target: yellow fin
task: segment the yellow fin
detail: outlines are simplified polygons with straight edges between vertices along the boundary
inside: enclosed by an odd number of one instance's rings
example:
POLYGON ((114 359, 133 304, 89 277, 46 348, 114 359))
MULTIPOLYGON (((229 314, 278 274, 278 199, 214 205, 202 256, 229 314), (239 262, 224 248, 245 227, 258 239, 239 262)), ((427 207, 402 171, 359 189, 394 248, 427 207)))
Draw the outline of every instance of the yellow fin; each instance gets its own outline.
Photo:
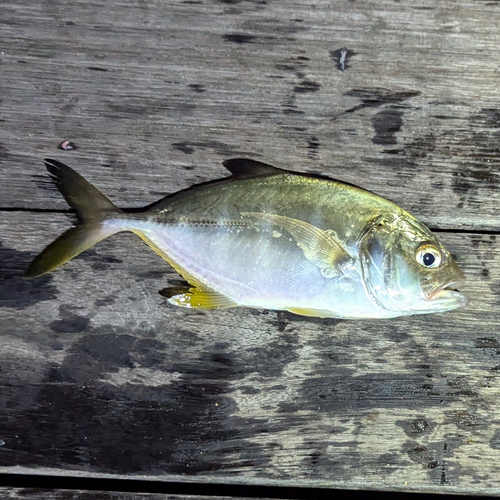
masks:
POLYGON ((49 245, 37 256, 33 260, 29 266, 25 274, 25 278, 33 278, 41 276, 52 271, 117 231, 116 229, 105 229, 101 223, 94 222, 83 223, 78 226, 71 228, 61 235, 49 245))
POLYGON ((217 309, 235 307, 238 305, 227 297, 217 292, 210 290, 198 288, 180 287, 172 287, 160 291, 160 294, 168 298, 168 302, 174 305, 188 308, 217 309))
POLYGON ((306 258, 317 266, 325 278, 332 278, 342 273, 339 266, 340 262, 351 258, 339 241, 334 231, 330 230, 323 230, 304 221, 274 214, 251 212, 242 212, 241 215, 255 218, 259 220, 266 221, 283 229, 292 235, 298 245, 302 250, 306 258))
POLYGON ((298 315, 312 317, 325 318, 332 317, 332 315, 327 312, 328 311, 311 309, 301 308, 289 308, 288 311, 298 315))

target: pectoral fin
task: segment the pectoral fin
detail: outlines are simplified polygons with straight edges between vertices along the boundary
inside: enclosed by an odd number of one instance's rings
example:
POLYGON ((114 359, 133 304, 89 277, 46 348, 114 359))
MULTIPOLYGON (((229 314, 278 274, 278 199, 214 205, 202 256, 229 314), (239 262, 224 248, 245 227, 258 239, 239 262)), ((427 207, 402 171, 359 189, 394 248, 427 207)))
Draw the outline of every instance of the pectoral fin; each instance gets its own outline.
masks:
POLYGON ((332 278, 342 273, 340 264, 346 260, 351 260, 351 258, 339 241, 334 231, 327 230, 323 230, 304 221, 274 214, 251 212, 242 212, 241 215, 267 222, 280 228, 288 232, 294 239, 303 252, 305 257, 319 268, 324 277, 328 278, 332 278))
POLYGON ((163 296, 168 298, 168 302, 177 306, 189 308, 215 309, 235 307, 238 305, 227 297, 214 291, 193 287, 172 287, 163 289, 159 293, 163 296))

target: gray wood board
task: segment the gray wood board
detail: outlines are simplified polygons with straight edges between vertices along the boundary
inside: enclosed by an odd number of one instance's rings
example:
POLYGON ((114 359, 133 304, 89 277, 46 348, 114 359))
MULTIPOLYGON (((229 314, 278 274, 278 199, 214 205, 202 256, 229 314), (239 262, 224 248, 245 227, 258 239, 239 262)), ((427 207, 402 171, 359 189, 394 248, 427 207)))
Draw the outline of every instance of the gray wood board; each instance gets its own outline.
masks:
POLYGON ((40 248, 70 224, 65 215, 10 212, 0 221, 1 246, 1 357, 0 386, 2 406, 0 470, 9 471, 12 465, 41 470, 144 476, 159 479, 183 478, 256 484, 293 484, 363 488, 500 493, 499 357, 499 251, 495 235, 442 234, 469 279, 465 288, 471 299, 470 306, 452 313, 381 321, 349 321, 310 319, 286 313, 246 309, 194 311, 169 306, 157 291, 179 277, 134 235, 121 234, 107 240, 51 275, 29 282, 20 277, 34 250, 40 248))
POLYGON ((0 325, 0 471, 63 473, 250 483, 500 494, 499 362, 499 268, 496 235, 480 233, 499 230, 499 182, 500 92, 499 88, 500 2, 340 2, 320 1, 92 2, 56 0, 2 4, 0 19, 0 325), (307 319, 289 314, 245 309, 208 312, 169 307, 157 291, 179 277, 132 235, 114 236, 50 276, 29 283, 20 277, 32 256, 70 224, 64 215, 35 212, 68 209, 60 194, 46 188, 42 157, 53 157, 72 165, 121 206, 142 206, 167 193, 226 174, 220 161, 235 156, 253 157, 285 168, 322 173, 366 187, 400 204, 434 228, 452 232, 441 235, 465 270, 471 305, 454 313, 374 322, 307 319), (348 48, 347 69, 339 72, 339 50, 348 48), (65 152, 56 147, 67 138, 79 147, 65 152), (453 233, 465 229, 479 234, 453 233))
MULTIPOLYGON (((29 488, 4 488, 0 487, 0 497, 4 500, 17 500, 21 499, 28 500, 231 500, 232 497, 223 496, 213 497, 215 496, 191 495, 161 494, 147 493, 135 493, 107 491, 67 490, 52 490, 29 488)), ((237 500, 251 500, 239 496, 237 500)))
POLYGON ((428 0, 413 2, 290 1, 120 2, 54 0, 38 2, 18 2, 2 5, 0 44, 2 76, 0 83, 2 131, 0 138, 0 205, 6 208, 66 208, 62 198, 39 189, 43 156, 56 157, 76 167, 121 205, 140 205, 197 182, 226 174, 220 162, 228 157, 247 156, 297 170, 320 172, 366 187, 402 205, 433 227, 498 230, 500 211, 498 161, 500 130, 498 48, 500 44, 500 5, 487 1, 438 3, 428 0), (66 139, 74 141, 80 149, 69 152, 58 151, 57 145, 66 139), (346 71, 339 71, 339 50, 347 47, 346 71))

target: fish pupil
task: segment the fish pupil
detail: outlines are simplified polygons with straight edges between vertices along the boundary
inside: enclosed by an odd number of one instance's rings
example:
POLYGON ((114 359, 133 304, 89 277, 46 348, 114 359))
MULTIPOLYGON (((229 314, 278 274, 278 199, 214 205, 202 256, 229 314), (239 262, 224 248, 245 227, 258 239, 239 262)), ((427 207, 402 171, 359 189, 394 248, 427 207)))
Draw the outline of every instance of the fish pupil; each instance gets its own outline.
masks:
POLYGON ((434 255, 431 253, 425 253, 423 257, 423 261, 424 265, 428 267, 433 265, 434 264, 436 259, 434 255))

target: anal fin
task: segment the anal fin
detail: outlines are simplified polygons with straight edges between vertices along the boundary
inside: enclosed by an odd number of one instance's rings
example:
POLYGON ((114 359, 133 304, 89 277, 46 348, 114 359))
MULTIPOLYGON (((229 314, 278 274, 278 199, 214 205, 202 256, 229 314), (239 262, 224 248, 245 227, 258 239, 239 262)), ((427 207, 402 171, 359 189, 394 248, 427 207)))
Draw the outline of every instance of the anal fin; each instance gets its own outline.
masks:
POLYGON ((164 289, 159 292, 162 296, 167 297, 169 303, 177 306, 189 308, 212 309, 219 309, 239 306, 237 304, 227 297, 217 292, 201 288, 184 286, 186 287, 170 287, 164 289))
POLYGON ((327 311, 322 310, 318 309, 296 308, 288 308, 287 310, 292 313, 303 316, 311 317, 326 318, 332 317, 332 314, 327 311))
POLYGON ((153 242, 143 231, 133 230, 143 241, 174 268, 191 286, 183 286, 169 287, 159 291, 160 295, 166 297, 169 303, 177 306, 189 308, 214 309, 236 307, 239 305, 226 296, 216 291, 212 290, 173 260, 167 253, 153 242))
POLYGON ((202 283, 174 261, 165 251, 158 246, 149 238, 145 232, 138 230, 131 230, 137 235, 156 253, 161 257, 177 272, 184 278, 187 282, 195 287, 203 288, 204 286, 202 283))

